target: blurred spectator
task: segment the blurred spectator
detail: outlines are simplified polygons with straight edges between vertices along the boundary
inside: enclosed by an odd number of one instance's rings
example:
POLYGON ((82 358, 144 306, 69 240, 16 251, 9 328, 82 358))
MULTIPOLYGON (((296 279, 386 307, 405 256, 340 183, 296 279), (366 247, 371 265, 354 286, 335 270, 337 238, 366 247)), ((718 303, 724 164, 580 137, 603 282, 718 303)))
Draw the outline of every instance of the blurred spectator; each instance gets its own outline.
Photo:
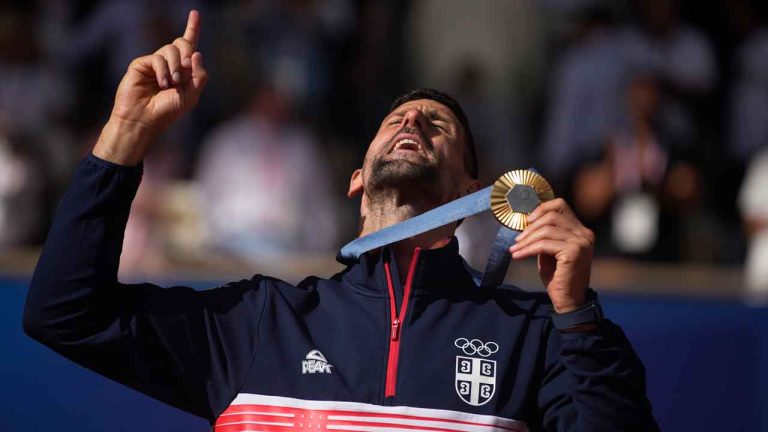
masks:
MULTIPOLYGON (((341 37, 349 31, 352 25, 352 9, 348 0, 264 0, 234 2, 224 13, 224 23, 229 30, 227 36, 231 56, 239 57, 240 72, 249 77, 257 77, 271 82, 279 91, 295 101, 294 109, 299 110, 297 114, 313 116, 321 114, 329 93, 330 69, 329 59, 331 55, 329 44, 331 40, 341 37)), ((257 85, 252 78, 243 82, 257 85)), ((229 90, 239 91, 237 86, 229 90)))
POLYGON ((0 127, 0 252, 10 247, 28 245, 37 233, 41 224, 43 182, 44 176, 40 175, 39 165, 29 150, 31 143, 21 138, 5 136, 0 127))
POLYGON ((49 42, 51 51, 67 65, 73 68, 88 58, 102 53, 106 55, 110 86, 115 88, 132 59, 148 53, 151 47, 146 30, 146 16, 151 9, 152 3, 144 0, 104 0, 95 4, 91 12, 75 26, 68 22, 75 9, 74 1, 51 2, 44 7, 49 10, 48 18, 60 20, 55 31, 60 38, 49 42))
MULTIPOLYGON (((164 44, 176 37, 179 30, 184 28, 186 16, 182 11, 200 7, 201 0, 177 0, 158 2, 146 0, 105 0, 97 2, 79 2, 75 0, 42 2, 39 20, 48 55, 56 64, 59 74, 77 89, 76 105, 67 120, 68 127, 78 133, 87 133, 92 128, 101 126, 111 106, 115 89, 131 61, 137 57, 150 54, 164 44)), ((178 136, 174 144, 196 150, 201 130, 195 127, 199 122, 200 110, 183 121, 174 125, 169 133, 178 136)), ((187 163, 185 174, 190 170, 189 155, 184 152, 179 152, 182 161, 187 163)), ((206 43, 202 43, 201 50, 205 50, 206 43)))
POLYGON ((736 74, 730 98, 728 146, 729 154, 745 165, 753 155, 761 148, 768 144, 768 90, 768 27, 764 26, 758 28, 756 24, 737 50, 735 61, 736 65, 736 74))
POLYGON ((764 148, 756 156, 749 166, 744 183, 739 194, 739 205, 749 243, 745 267, 745 281, 747 288, 756 293, 760 293, 762 298, 768 299, 768 148, 764 148))
POLYGON ((309 129, 295 119, 293 100, 273 86, 261 85, 247 110, 214 129, 206 139, 200 160, 198 176, 202 191, 203 213, 216 248, 247 258, 254 258, 304 252, 331 251, 336 243, 336 219, 334 213, 336 196, 330 191, 329 176, 324 159, 333 155, 323 155, 309 129))
POLYGON ((473 61, 468 60, 457 69, 456 82, 453 87, 457 88, 454 95, 461 104, 471 122, 478 149, 478 155, 481 159, 480 164, 483 168, 480 180, 485 183, 494 181, 502 174, 512 169, 526 168, 532 164, 522 140, 514 134, 521 129, 516 124, 517 119, 510 111, 510 106, 495 98, 489 88, 487 76, 481 64, 473 61))
POLYGON ((660 101, 658 119, 671 136, 680 141, 691 142, 697 138, 696 118, 698 102, 712 90, 716 82, 717 74, 714 53, 708 40, 700 31, 679 21, 679 6, 677 0, 637 0, 638 10, 641 19, 639 26, 630 27, 623 32, 622 43, 630 70, 651 71, 656 74, 663 89, 663 97, 660 101))
POLYGON ((701 190, 698 170, 684 161, 675 161, 672 156, 676 150, 674 143, 658 124, 659 88, 656 79, 647 75, 640 75, 631 80, 626 93, 629 115, 628 124, 610 135, 603 157, 595 163, 586 164, 578 173, 574 182, 573 203, 580 216, 594 228, 598 235, 597 254, 619 254, 641 258, 676 260, 681 258, 680 244, 684 234, 681 225, 689 208, 696 205, 701 190))
MULTIPOLYGON (((171 249, 173 245, 172 230, 185 229, 175 221, 168 220, 168 207, 174 199, 173 179, 178 177, 180 158, 177 153, 180 147, 169 140, 174 135, 164 134, 152 144, 153 149, 144 160, 144 167, 141 184, 134 199, 125 232, 120 260, 120 276, 127 276, 159 274, 168 270, 173 258, 171 249)), ((192 201, 187 203, 186 213, 193 218, 200 213, 196 202, 192 201)), ((181 258, 192 262, 196 253, 200 254, 203 246, 197 243, 198 248, 187 251, 187 255, 181 258)), ((187 230, 186 236, 190 238, 196 237, 196 233, 187 230)))
POLYGON ((0 6, 0 141, 0 179, 0 220, 0 247, 11 245, 26 246, 40 242, 48 221, 46 217, 54 204, 51 196, 46 195, 56 190, 55 181, 63 181, 65 171, 68 178, 73 157, 68 132, 61 124, 73 105, 71 88, 43 54, 33 7, 7 3, 0 6))
POLYGON ((47 45, 52 54, 71 68, 75 68, 89 58, 101 55, 106 59, 108 88, 114 88, 122 77, 128 65, 134 58, 149 54, 158 48, 159 41, 165 41, 179 27, 183 28, 185 15, 178 12, 201 7, 198 0, 179 0, 160 2, 155 2, 148 0, 103 0, 92 3, 86 16, 73 23, 74 13, 77 9, 77 2, 72 0, 43 3, 43 12, 48 22, 46 26, 48 37, 47 45))
POLYGON ((522 100, 513 98, 522 73, 535 62, 538 51, 538 12, 535 1, 529 0, 508 1, 504 0, 481 0, 470 2, 462 0, 424 0, 410 3, 407 23, 402 32, 407 36, 403 41, 403 47, 407 53, 412 76, 412 87, 425 86, 446 89, 452 93, 455 75, 469 59, 483 70, 484 78, 498 100, 504 100, 508 104, 519 104, 522 100))
MULTIPOLYGON (((604 229, 602 253, 665 259, 739 259, 743 246, 737 236, 715 238, 740 222, 734 198, 743 173, 721 158, 717 141, 724 130, 722 147, 741 169, 768 141, 768 33, 761 3, 750 0, 727 1, 720 7, 673 0, 636 0, 618 3, 601 0, 478 1, 438 0, 411 2, 404 0, 235 0, 230 2, 121 0, 6 2, 0 5, 0 121, 3 138, 0 172, 5 232, 12 232, 13 245, 39 241, 57 196, 79 154, 77 142, 89 147, 108 113, 114 88, 131 58, 148 53, 183 28, 186 8, 203 6, 205 19, 217 30, 203 35, 202 46, 213 77, 199 107, 168 132, 147 160, 145 178, 126 237, 125 259, 145 273, 176 259, 182 247, 168 237, 168 226, 179 227, 177 215, 169 218, 167 204, 173 200, 177 209, 192 209, 197 201, 195 184, 177 184, 197 167, 201 178, 215 171, 204 184, 209 203, 220 199, 231 204, 205 208, 210 229, 265 235, 263 223, 302 239, 281 244, 276 233, 266 241, 223 242, 250 255, 250 245, 266 245, 267 253, 334 243, 308 234, 296 215, 309 210, 305 202, 291 196, 311 176, 295 173, 313 171, 311 185, 327 190, 330 177, 339 180, 360 160, 365 142, 393 97, 411 83, 446 89, 461 101, 473 124, 487 182, 509 168, 540 166, 560 196, 574 191, 573 202, 588 220, 604 229), (726 72, 718 83, 713 45, 723 64, 733 63, 733 81, 726 72), (279 170, 272 161, 262 170, 261 148, 286 160, 279 170), (549 85, 543 86, 542 59, 556 57, 549 85), (245 209, 230 221, 215 209, 239 207, 245 209), (734 40, 724 41, 721 26, 734 25, 734 40), (540 107, 546 107, 542 132, 536 118, 540 107), (711 46, 704 34, 687 22, 699 24, 716 43, 711 46), (233 179, 232 185, 210 180, 214 175, 233 179), (629 81, 635 103, 624 103, 629 81), (570 38, 561 56, 560 49, 563 34, 570 38), (727 101, 725 113, 720 112, 720 95, 727 101), (541 149, 527 136, 540 136, 541 149), (290 196, 292 202, 282 203, 276 196, 290 196), (632 232, 637 238, 615 243, 632 232), (243 194, 250 189, 256 190, 253 200, 243 194), (262 81, 273 83, 269 90, 259 86, 262 81), (314 159, 330 156, 329 165, 314 159), (280 103, 265 108, 270 98, 280 103), (206 136, 206 152, 199 151, 206 136), (31 181, 25 173, 38 172, 31 181)), ((462 252, 481 263, 497 227, 493 219, 471 218, 462 225, 462 252)), ((316 216, 313 223, 330 227, 318 229, 335 240, 334 219, 316 216)), ((198 245, 205 241, 205 231, 194 235, 185 227, 177 236, 198 245)), ((356 226, 352 212, 340 228, 352 235, 356 226)), ((311 207, 315 214, 327 214, 325 197, 311 207)), ((198 225, 192 210, 188 219, 187 227, 198 225)))
POLYGON ((32 13, 7 7, 0 7, 0 122, 10 133, 31 134, 41 138, 45 133, 51 118, 59 116, 70 107, 71 94, 68 87, 52 69, 42 56, 36 32, 32 13))
MULTIPOLYGON (((406 84, 411 87, 435 87, 454 95, 468 109, 467 113, 477 136, 477 148, 479 156, 493 162, 481 172, 491 178, 509 169, 529 166, 533 159, 531 140, 527 140, 529 123, 528 115, 540 80, 542 57, 541 24, 537 2, 532 0, 481 0, 470 2, 459 0, 423 0, 408 3, 408 17, 402 30, 405 36, 402 45, 409 67, 406 84)), ((389 74, 390 65, 385 65, 389 74)))
MULTIPOLYGON (((119 275, 129 277, 138 274, 144 275, 159 274, 168 269, 169 262, 165 248, 165 234, 162 230, 162 211, 166 182, 151 175, 143 175, 142 183, 132 204, 130 217, 124 234, 123 247, 120 259, 119 275)), ((189 213, 195 209, 188 209, 189 213)))
POLYGON ((610 10, 597 6, 581 13, 578 18, 573 42, 554 67, 548 113, 545 126, 543 150, 540 156, 542 167, 558 186, 565 180, 585 161, 596 158, 603 149, 606 136, 618 127, 622 119, 623 107, 622 96, 626 70, 623 47, 617 35, 610 10))

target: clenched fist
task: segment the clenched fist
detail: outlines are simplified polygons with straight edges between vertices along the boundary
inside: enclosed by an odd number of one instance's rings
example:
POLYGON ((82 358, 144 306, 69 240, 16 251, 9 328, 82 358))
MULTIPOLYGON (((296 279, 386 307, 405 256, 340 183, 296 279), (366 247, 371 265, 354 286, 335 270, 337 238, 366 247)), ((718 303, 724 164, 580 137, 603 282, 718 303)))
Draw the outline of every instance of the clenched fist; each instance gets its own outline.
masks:
POLYGON ((200 31, 200 17, 198 11, 192 10, 189 14, 187 25, 183 36, 162 47, 152 54, 134 59, 129 66, 118 87, 112 112, 93 151, 97 157, 122 165, 136 165, 142 160, 153 137, 166 128, 186 112, 196 105, 209 76, 203 66, 202 54, 196 50, 200 31))

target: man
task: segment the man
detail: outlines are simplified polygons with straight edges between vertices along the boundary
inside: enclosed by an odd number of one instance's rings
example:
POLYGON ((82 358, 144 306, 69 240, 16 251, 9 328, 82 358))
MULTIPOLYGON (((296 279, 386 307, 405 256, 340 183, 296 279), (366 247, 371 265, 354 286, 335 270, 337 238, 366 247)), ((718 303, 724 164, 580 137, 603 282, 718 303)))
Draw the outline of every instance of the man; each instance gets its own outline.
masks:
MULTIPOLYGON (((122 234, 141 174, 140 164, 151 137, 196 103, 207 78, 200 53, 195 50, 200 26, 198 12, 192 11, 184 36, 151 55, 134 60, 118 88, 114 109, 91 155, 81 163, 61 204, 30 287, 24 317, 25 330, 35 338, 78 363, 165 402, 209 420, 217 431, 260 430, 442 430, 513 431, 536 430, 657 430, 645 395, 644 370, 618 326, 599 318, 560 330, 553 327, 550 315, 579 311, 588 299, 592 236, 561 199, 547 202, 533 212, 531 224, 511 251, 515 260, 539 255, 541 274, 550 298, 505 287, 480 288, 458 254, 452 224, 367 254, 330 279, 308 278, 296 286, 261 275, 202 293, 183 287, 163 289, 150 284, 124 285, 116 277, 122 234)), ((367 234, 479 189, 470 128, 459 106, 440 92, 422 91, 398 99, 370 146, 362 167, 353 173, 348 196, 361 196, 361 234, 367 234)))

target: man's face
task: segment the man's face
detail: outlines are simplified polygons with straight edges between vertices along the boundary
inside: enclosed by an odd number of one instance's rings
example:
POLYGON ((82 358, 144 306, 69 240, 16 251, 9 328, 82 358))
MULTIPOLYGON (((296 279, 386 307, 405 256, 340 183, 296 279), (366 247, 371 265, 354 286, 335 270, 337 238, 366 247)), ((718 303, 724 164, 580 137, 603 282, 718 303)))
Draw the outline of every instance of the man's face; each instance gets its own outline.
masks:
POLYGON ((464 167, 465 137, 463 127, 451 110, 440 103, 429 99, 420 99, 404 103, 385 117, 366 154, 362 172, 362 180, 366 193, 371 196, 383 191, 407 188, 416 192, 434 195, 429 198, 446 202, 464 194, 463 190, 470 179, 464 167))

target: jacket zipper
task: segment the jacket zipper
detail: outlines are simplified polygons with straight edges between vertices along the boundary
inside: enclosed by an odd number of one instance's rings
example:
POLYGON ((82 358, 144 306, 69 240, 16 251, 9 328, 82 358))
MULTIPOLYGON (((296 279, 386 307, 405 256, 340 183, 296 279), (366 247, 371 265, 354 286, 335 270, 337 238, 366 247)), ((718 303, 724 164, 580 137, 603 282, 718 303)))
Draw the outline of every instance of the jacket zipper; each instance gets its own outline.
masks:
POLYGON ((396 312, 396 305, 394 289, 389 263, 384 263, 390 302, 390 333, 385 390, 385 397, 390 397, 395 396, 396 388, 399 354, 402 325, 405 321, 412 285, 415 270, 421 248, 417 246, 414 250, 409 269, 403 293, 403 297, 399 313, 396 312))

